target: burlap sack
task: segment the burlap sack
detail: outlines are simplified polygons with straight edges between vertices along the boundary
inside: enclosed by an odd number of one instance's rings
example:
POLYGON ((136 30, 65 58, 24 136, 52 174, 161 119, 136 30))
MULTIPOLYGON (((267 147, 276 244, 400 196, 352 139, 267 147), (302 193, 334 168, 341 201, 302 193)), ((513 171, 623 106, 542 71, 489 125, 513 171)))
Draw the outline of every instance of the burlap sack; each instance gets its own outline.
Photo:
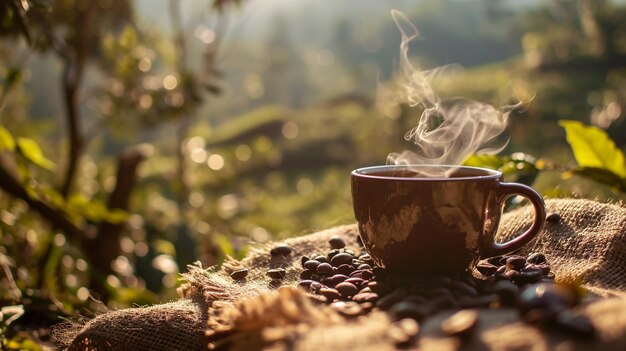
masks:
POLYGON ((207 319, 207 308, 203 301, 192 301, 188 299, 182 299, 173 303, 163 304, 142 308, 136 308, 113 311, 101 315, 82 325, 66 322, 56 326, 53 331, 53 335, 61 345, 66 346, 68 351, 99 350, 118 350, 123 351, 146 350, 205 350, 208 340, 204 332, 207 319))
MULTIPOLYGON (((600 203, 583 199, 570 199, 566 200, 546 200, 547 211, 560 215, 560 222, 547 222, 538 240, 523 249, 521 253, 545 252, 559 281, 569 283, 582 283, 586 289, 604 296, 626 296, 626 209, 620 205, 600 203)), ((498 239, 502 241, 515 236, 531 224, 532 208, 525 207, 504 215, 498 239)))
MULTIPOLYGON (((328 239, 333 236, 342 236, 350 247, 358 248, 356 226, 344 226, 284 241, 293 248, 292 261, 272 260, 266 247, 254 249, 243 261, 228 260, 219 271, 193 266, 184 276, 188 281, 179 290, 182 300, 172 304, 116 311, 101 315, 83 326, 63 327, 54 333, 72 350, 201 350, 208 348, 230 350, 318 350, 333 349, 392 350, 402 329, 391 323, 384 312, 375 310, 366 316, 348 321, 326 306, 313 303, 304 293, 288 287, 296 284, 301 267, 298 260, 301 255, 328 249, 328 239), (265 273, 269 267, 285 267, 288 275, 277 294, 265 273), (242 266, 251 270, 246 282, 235 282, 227 275, 242 266)), ((421 323, 419 337, 413 347, 422 350, 585 350, 594 348, 600 350, 626 350, 626 209, 614 204, 603 204, 587 200, 546 200, 547 211, 560 214, 560 221, 548 223, 537 240, 523 249, 524 253, 536 251, 544 252, 550 261, 558 281, 579 284, 591 292, 580 312, 589 315, 598 331, 597 337, 591 340, 579 340, 551 330, 542 330, 520 321, 517 311, 511 309, 481 310, 478 336, 462 343, 459 339, 444 336, 439 327, 440 321, 452 312, 443 312, 421 323)), ((499 238, 504 239, 514 236, 529 225, 532 220, 532 209, 522 208, 503 216, 499 238)))

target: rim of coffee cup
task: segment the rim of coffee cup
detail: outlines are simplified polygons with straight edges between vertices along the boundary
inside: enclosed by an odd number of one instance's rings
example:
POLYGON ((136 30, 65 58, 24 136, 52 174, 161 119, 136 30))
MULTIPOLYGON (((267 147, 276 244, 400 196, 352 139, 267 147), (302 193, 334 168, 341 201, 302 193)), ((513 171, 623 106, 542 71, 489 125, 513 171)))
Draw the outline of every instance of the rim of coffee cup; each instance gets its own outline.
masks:
POLYGON ((419 164, 407 164, 405 165, 386 165, 370 166, 358 168, 352 171, 352 176, 375 179, 404 180, 418 180, 441 181, 461 181, 474 180, 497 179, 501 177, 502 173, 496 170, 486 168, 470 166, 448 165, 437 165, 433 164, 429 165, 419 164), (425 176, 403 177, 377 175, 371 173, 400 169, 410 169, 413 168, 428 168, 432 169, 436 168, 457 169, 465 169, 481 171, 487 173, 483 175, 477 175, 457 177, 425 176))

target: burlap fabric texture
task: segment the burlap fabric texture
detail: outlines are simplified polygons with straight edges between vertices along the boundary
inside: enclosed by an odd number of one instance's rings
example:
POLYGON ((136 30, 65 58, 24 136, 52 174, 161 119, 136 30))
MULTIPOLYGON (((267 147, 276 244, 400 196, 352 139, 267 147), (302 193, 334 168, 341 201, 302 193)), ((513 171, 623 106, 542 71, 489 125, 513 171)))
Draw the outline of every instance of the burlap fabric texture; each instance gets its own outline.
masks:
MULTIPOLYGON (((202 350, 210 349, 233 350, 393 350, 403 331, 400 325, 390 322, 385 313, 376 309, 367 315, 348 321, 326 306, 315 302, 303 292, 294 288, 302 269, 299 260, 302 255, 329 249, 328 238, 341 236, 351 248, 358 249, 356 226, 339 227, 283 241, 294 249, 288 260, 273 260, 267 251, 272 245, 256 248, 242 261, 227 260, 220 270, 192 266, 184 276, 187 281, 179 290, 181 299, 173 303, 115 311, 103 314, 84 324, 65 323, 57 328, 54 333, 61 344, 69 350, 202 350), (271 287, 265 271, 278 266, 286 268, 287 276, 279 290, 271 287), (228 274, 243 266, 251 270, 245 282, 234 282, 228 274)), ((589 292, 578 311, 589 316, 598 332, 594 339, 582 339, 553 330, 545 330, 522 322, 514 309, 487 309, 479 311, 479 326, 474 338, 464 341, 443 335, 439 323, 454 311, 442 312, 420 323, 418 338, 409 348, 424 350, 626 350, 626 209, 616 204, 605 204, 583 199, 546 200, 547 211, 560 214, 561 219, 556 223, 548 222, 537 240, 525 247, 521 253, 542 252, 546 254, 558 282, 579 284, 589 292)), ((498 239, 502 240, 516 235, 529 226, 532 220, 532 209, 524 207, 503 216, 498 239)))

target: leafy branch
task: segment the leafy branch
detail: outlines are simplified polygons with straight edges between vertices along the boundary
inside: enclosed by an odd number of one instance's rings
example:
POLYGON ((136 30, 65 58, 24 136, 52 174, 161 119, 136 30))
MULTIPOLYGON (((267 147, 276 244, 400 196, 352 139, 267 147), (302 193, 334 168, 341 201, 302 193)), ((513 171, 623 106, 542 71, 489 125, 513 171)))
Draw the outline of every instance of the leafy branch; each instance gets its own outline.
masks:
POLYGON ((576 167, 557 165, 543 160, 537 161, 531 156, 521 153, 515 153, 509 156, 483 155, 472 155, 463 163, 469 166, 486 167, 499 170, 506 174, 514 174, 518 176, 517 181, 531 185, 541 169, 549 169, 561 171, 564 177, 570 177, 574 175, 580 176, 611 187, 621 192, 626 192, 626 158, 622 150, 618 148, 614 142, 605 131, 594 126, 588 126, 578 121, 568 120, 562 120, 558 123, 566 131, 566 139, 572 150, 577 163, 576 167))

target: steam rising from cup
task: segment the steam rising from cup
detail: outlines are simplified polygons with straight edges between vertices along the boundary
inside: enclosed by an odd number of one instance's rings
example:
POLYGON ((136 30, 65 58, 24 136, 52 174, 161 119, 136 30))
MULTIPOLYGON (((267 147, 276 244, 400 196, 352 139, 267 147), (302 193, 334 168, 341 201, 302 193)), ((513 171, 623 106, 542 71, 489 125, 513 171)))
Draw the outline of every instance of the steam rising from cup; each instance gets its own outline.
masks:
MULTIPOLYGON (((404 102, 413 107, 421 106, 424 110, 416 127, 406 133, 405 139, 415 144, 417 150, 389 154, 386 163, 400 165, 423 164, 446 165, 459 165, 470 155, 476 153, 498 153, 507 145, 508 139, 501 146, 487 147, 507 128, 509 113, 515 106, 505 107, 503 112, 490 105, 469 99, 440 99, 430 83, 441 69, 422 71, 411 62, 408 56, 409 43, 419 36, 419 31, 404 14, 396 10, 392 10, 391 14, 402 36, 400 48, 400 76, 396 83, 400 89, 393 97, 387 96, 386 99, 392 99, 394 103, 404 102)), ((425 176, 447 176, 443 169, 433 168, 433 173, 425 176)))

